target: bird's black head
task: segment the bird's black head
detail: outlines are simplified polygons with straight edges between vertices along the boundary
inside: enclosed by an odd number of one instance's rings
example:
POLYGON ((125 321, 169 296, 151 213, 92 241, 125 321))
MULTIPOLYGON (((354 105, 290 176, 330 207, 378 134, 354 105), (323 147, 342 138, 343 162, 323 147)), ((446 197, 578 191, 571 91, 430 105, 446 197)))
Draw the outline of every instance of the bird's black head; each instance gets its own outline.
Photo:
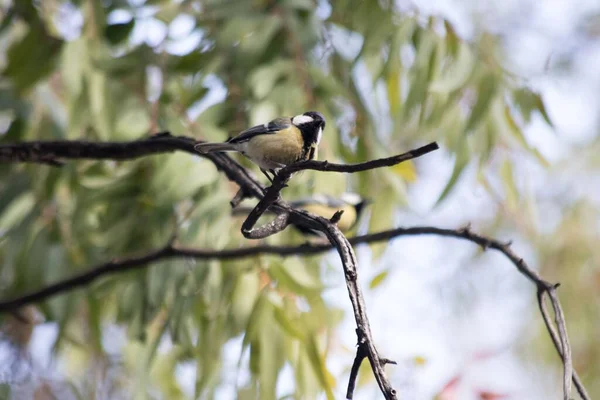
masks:
POLYGON ((372 201, 368 199, 364 199, 364 200, 354 205, 355 211, 356 209, 357 219, 361 216, 361 215, 365 208, 367 206, 372 203, 372 201))
POLYGON ((302 115, 313 118, 313 120, 315 124, 320 124, 318 125, 322 127, 323 130, 325 128, 326 122, 325 118, 320 112, 314 111, 307 111, 302 115))
POLYGON ((322 135, 322 131, 324 130, 326 123, 324 116, 320 113, 315 111, 309 111, 292 118, 292 123, 300 129, 303 135, 304 139, 306 145, 319 144, 322 135))
POLYGON ((373 202, 370 199, 361 197, 361 196, 355 193, 347 193, 349 192, 341 194, 341 200, 346 203, 353 206, 355 208, 357 216, 357 221, 359 217, 360 219, 361 214, 364 210, 365 207, 373 202))

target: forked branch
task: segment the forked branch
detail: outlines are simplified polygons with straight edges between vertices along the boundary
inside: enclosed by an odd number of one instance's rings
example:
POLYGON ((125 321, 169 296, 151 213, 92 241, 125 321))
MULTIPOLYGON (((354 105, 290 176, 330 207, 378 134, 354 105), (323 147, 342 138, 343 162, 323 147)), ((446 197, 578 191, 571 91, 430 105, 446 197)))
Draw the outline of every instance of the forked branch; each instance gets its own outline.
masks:
MULTIPOLYGON (((382 393, 388 399, 396 398, 396 394, 383 370, 384 364, 394 362, 380 357, 373 343, 363 297, 357 282, 357 264, 352 244, 386 241, 399 236, 432 234, 468 240, 481 246, 485 249, 494 249, 505 255, 521 273, 536 285, 538 292, 538 302, 542 316, 564 366, 563 381, 564 400, 570 399, 572 381, 583 400, 590 398, 572 365, 571 353, 564 316, 556 291, 558 285, 545 281, 519 257, 512 250, 509 243, 504 243, 472 232, 469 227, 456 230, 431 227, 401 228, 355 237, 348 240, 335 225, 334 221, 312 215, 303 210, 293 208, 280 199, 280 193, 293 173, 307 169, 326 172, 340 172, 351 173, 394 165, 437 149, 437 144, 432 143, 413 151, 392 157, 350 165, 334 164, 326 162, 310 161, 291 165, 282 169, 271 187, 266 191, 250 172, 225 154, 204 154, 199 156, 207 158, 232 181, 236 182, 240 188, 231 204, 236 204, 246 197, 254 197, 261 200, 242 225, 242 233, 249 238, 265 237, 283 230, 290 223, 301 225, 324 233, 329 238, 330 244, 291 246, 272 246, 262 245, 246 248, 216 251, 179 248, 170 243, 163 247, 140 256, 114 260, 91 268, 87 271, 28 294, 0 302, 0 312, 13 311, 26 304, 42 301, 51 297, 91 283, 100 277, 145 267, 156 261, 178 257, 186 257, 198 259, 230 259, 246 257, 258 254, 274 254, 282 256, 317 254, 335 247, 341 258, 347 285, 357 324, 358 347, 349 382, 347 396, 352 399, 356 377, 362 360, 368 358, 382 393), (278 214, 274 221, 262 227, 254 228, 257 220, 268 208, 278 214), (554 315, 554 321, 547 309, 546 298, 550 301, 554 315)), ((68 159, 128 160, 155 154, 179 151, 195 154, 194 145, 198 142, 188 137, 175 137, 167 133, 162 133, 143 139, 130 142, 45 141, 0 145, 0 163, 16 163, 27 162, 58 166, 68 159)))

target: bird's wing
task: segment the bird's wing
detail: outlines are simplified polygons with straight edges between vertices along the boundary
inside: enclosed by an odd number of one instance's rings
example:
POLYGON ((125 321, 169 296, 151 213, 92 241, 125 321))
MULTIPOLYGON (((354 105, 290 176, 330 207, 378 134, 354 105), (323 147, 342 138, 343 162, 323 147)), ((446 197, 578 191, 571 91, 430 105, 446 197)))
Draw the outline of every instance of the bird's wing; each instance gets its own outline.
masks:
POLYGON ((267 134, 271 134, 281 130, 287 128, 291 125, 291 118, 277 118, 265 124, 252 127, 242 132, 238 135, 227 141, 230 143, 241 143, 249 140, 258 135, 267 134))

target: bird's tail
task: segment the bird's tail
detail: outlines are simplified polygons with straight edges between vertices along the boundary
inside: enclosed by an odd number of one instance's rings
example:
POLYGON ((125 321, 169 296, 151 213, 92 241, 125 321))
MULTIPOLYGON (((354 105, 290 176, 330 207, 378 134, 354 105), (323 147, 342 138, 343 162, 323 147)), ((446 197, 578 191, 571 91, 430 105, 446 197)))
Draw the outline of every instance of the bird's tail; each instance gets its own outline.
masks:
POLYGON ((194 146, 195 150, 203 154, 215 152, 237 151, 235 144, 227 143, 201 143, 203 144, 198 144, 194 146))

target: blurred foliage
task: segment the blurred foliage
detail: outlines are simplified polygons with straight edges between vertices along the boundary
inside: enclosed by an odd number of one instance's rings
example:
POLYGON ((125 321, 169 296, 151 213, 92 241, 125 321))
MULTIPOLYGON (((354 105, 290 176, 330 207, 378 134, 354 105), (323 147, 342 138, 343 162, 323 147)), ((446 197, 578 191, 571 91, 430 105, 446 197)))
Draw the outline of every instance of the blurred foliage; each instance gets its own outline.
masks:
MULTIPOLYGON (((310 0, 149 1, 117 0, 30 1, 2 2, 0 33, 0 142, 51 139, 131 140, 162 130, 219 142, 250 125, 315 108, 330 120, 319 157, 330 161, 357 162, 401 152, 434 139, 454 158, 454 168, 437 203, 451 194, 468 164, 477 164, 481 183, 490 189, 493 177, 503 182, 500 197, 516 213, 525 200, 518 189, 510 157, 515 152, 546 166, 546 162, 524 136, 521 128, 536 114, 551 123, 540 97, 501 67, 497 39, 486 33, 471 43, 460 38, 447 20, 399 11, 391 1, 365 0, 314 1, 310 0)), ((296 258, 256 257, 236 262, 196 262, 181 260, 158 263, 144 270, 106 278, 83 290, 78 290, 38 305, 44 319, 58 323, 59 333, 53 349, 68 362, 69 389, 81 396, 187 398, 175 377, 179 367, 192 364, 195 372, 194 398, 213 398, 222 387, 235 390, 239 399, 275 399, 277 380, 285 366, 291 368, 295 380, 289 384, 290 398, 313 398, 321 392, 332 398, 337 383, 325 366, 326 357, 342 314, 322 300, 321 257, 296 258), (238 371, 225 370, 223 348, 241 339, 238 371), (246 379, 236 377, 245 362, 252 376, 246 379), (116 325, 125 329, 126 336, 110 335, 116 325)), ((59 169, 34 165, 0 166, 0 269, 3 297, 15 296, 117 256, 162 246, 175 231, 186 246, 221 248, 253 245, 239 234, 240 219, 231 216, 228 203, 236 190, 209 162, 175 153, 126 162, 76 161, 59 169)), ((349 189, 366 195, 377 193, 368 221, 371 232, 391 227, 396 208, 407 204, 407 185, 419 177, 419 162, 347 177, 309 172, 296 176, 284 195, 292 198, 318 192, 338 194, 349 189)), ((291 230, 268 240, 273 243, 300 243, 304 240, 291 230)), ((562 247, 552 247, 543 256, 556 261, 562 247)), ((387 272, 374 277, 370 287, 375 288, 387 278, 387 272)), ((575 350, 575 360, 588 361, 575 350)), ((590 350, 590 363, 600 355, 590 350)))

